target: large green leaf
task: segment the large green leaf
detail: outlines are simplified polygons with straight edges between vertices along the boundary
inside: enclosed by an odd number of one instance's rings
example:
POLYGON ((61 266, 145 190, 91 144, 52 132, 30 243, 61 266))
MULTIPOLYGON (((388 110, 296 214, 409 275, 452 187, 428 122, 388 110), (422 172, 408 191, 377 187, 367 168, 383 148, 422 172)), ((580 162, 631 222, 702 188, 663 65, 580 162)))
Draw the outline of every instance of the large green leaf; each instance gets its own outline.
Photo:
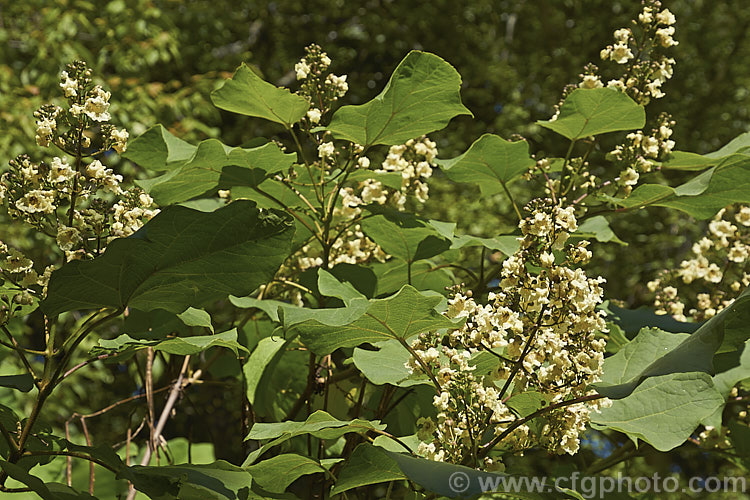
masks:
POLYGON ((641 329, 651 327, 674 333, 691 333, 697 330, 701 325, 701 323, 696 323, 680 322, 676 320, 669 315, 657 315, 654 310, 644 306, 637 309, 625 309, 610 303, 607 306, 608 318, 622 328, 629 338, 635 336, 641 329))
POLYGON ((718 165, 724 159, 733 154, 750 148, 750 132, 745 132, 735 138, 718 150, 713 152, 702 155, 695 153, 679 151, 673 151, 670 155, 669 159, 662 164, 662 169, 695 170, 702 170, 709 167, 718 165))
POLYGON ((410 139, 444 128, 452 118, 458 115, 471 115, 470 111, 461 104, 460 93, 461 77, 453 67, 442 59, 432 54, 413 50, 400 62, 383 91, 371 101, 362 105, 341 107, 334 114, 328 128, 335 137, 368 146, 379 144, 394 145, 403 143, 410 139))
POLYGON ((257 390, 260 384, 267 367, 271 366, 284 352, 285 347, 290 343, 293 337, 285 339, 277 336, 271 336, 260 340, 243 367, 243 375, 245 378, 247 398, 250 404, 254 404, 257 390))
POLYGON ((700 171, 712 166, 716 166, 720 161, 720 159, 712 158, 702 155, 696 153, 679 151, 672 151, 668 160, 662 163, 662 169, 666 169, 692 171, 700 171))
POLYGON ((263 311, 274 321, 283 323, 286 328, 295 324, 314 319, 329 325, 343 325, 348 324, 361 316, 366 310, 369 302, 363 298, 356 298, 351 300, 347 307, 316 309, 296 306, 285 302, 247 297, 237 297, 231 296, 230 300, 235 307, 248 308, 257 308, 263 311))
POLYGON ((0 459, 0 468, 10 477, 26 485, 43 500, 98 500, 87 493, 79 492, 69 487, 59 483, 51 482, 46 483, 41 479, 28 473, 24 468, 12 463, 0 459))
POLYGON ((326 296, 339 298, 348 306, 356 299, 363 299, 366 297, 358 291, 351 283, 341 282, 332 274, 322 269, 318 270, 318 289, 321 294, 326 296))
POLYGON ((177 355, 194 355, 213 347, 222 347, 230 349, 237 355, 239 350, 247 350, 237 342, 237 333, 236 328, 228 331, 214 335, 183 337, 179 337, 162 340, 140 340, 134 339, 124 333, 113 340, 100 339, 98 345, 91 350, 93 355, 108 354, 122 354, 150 347, 155 350, 177 355))
POLYGON ((433 224, 412 214, 394 211, 385 211, 384 213, 364 220, 361 225, 363 231, 385 251, 389 254, 409 262, 430 258, 449 249, 452 243, 450 239, 445 237, 433 224))
POLYGON ((527 477, 514 477, 510 475, 485 472, 464 466, 429 460, 404 454, 402 447, 397 448, 390 441, 385 449, 377 445, 380 437, 375 440, 376 446, 366 443, 360 444, 344 464, 338 475, 338 479, 331 492, 332 496, 360 486, 407 479, 433 493, 447 498, 475 498, 482 493, 507 492, 514 498, 534 500, 560 499, 551 483, 545 484, 544 478, 529 484, 527 477))
POLYGON ((232 304, 236 307, 248 309, 255 308, 260 310, 267 314, 270 319, 275 322, 280 322, 279 310, 283 308, 297 308, 299 307, 285 302, 269 299, 259 299, 252 297, 240 297, 230 296, 229 299, 232 304))
POLYGON ((650 377, 687 372, 713 373, 715 353, 730 352, 741 347, 750 336, 750 329, 747 325, 750 318, 750 294, 744 293, 734 303, 706 322, 691 335, 674 334, 652 329, 645 329, 640 332, 638 337, 624 347, 616 354, 605 361, 603 380, 594 385, 598 392, 610 398, 622 398, 633 392, 636 387, 650 377))
POLYGON ((202 327, 207 329, 214 333, 214 330, 210 314, 204 310, 190 307, 184 311, 177 315, 183 323, 188 326, 202 327))
POLYGON ((253 187, 263 182, 269 174, 288 169, 295 160, 295 154, 286 154, 274 143, 268 143, 255 148, 247 149, 230 147, 215 139, 210 139, 200 143, 191 157, 173 168, 162 176, 136 183, 148 192, 158 204, 163 206, 182 202, 219 188, 226 189, 236 186, 246 186, 253 187))
POLYGON ((490 134, 485 134, 475 141, 466 152, 455 158, 447 160, 442 160, 438 162, 448 178, 456 182, 477 184, 483 195, 488 196, 504 191, 505 185, 525 172, 536 163, 529 155, 529 144, 525 141, 507 141, 498 136, 490 134))
POLYGON ((299 333, 305 345, 318 355, 328 354, 341 347, 354 347, 367 342, 375 342, 393 339, 405 339, 420 333, 445 328, 457 328, 464 320, 453 321, 437 313, 434 308, 441 302, 442 297, 422 294, 410 285, 405 285, 398 293, 390 297, 371 301, 365 313, 352 322, 344 325, 335 325, 327 324, 315 319, 302 322, 291 327, 291 331, 299 333))
POLYGON ((251 465, 264 453, 269 449, 295 437, 309 434, 314 437, 326 440, 334 440, 348 433, 366 433, 373 430, 384 430, 386 426, 378 421, 370 421, 358 419, 347 421, 338 420, 326 412, 318 409, 304 421, 288 421, 276 423, 255 423, 245 440, 270 440, 248 455, 243 466, 251 465))
POLYGON ((281 124, 289 128, 303 117, 310 106, 305 98, 291 93, 288 89, 279 88, 261 79, 254 71, 243 63, 236 71, 231 80, 227 80, 220 88, 212 92, 211 97, 213 103, 216 107, 232 112, 254 117, 258 117, 281 124))
POLYGON ((745 132, 736 137, 724 146, 718 150, 704 155, 705 157, 712 158, 723 158, 740 151, 746 148, 750 147, 750 132, 745 132))
MULTIPOLYGON (((605 359, 600 383, 613 385, 627 382, 637 377, 651 364, 656 360, 662 357, 675 348, 691 335, 687 334, 677 333, 670 333, 654 328, 643 328, 634 339, 619 350, 616 354, 605 359)), ((713 353, 709 353, 708 359, 712 359, 713 353)), ((696 371, 689 367, 687 371, 696 371)))
POLYGON ((346 421, 338 420, 323 410, 317 410, 304 421, 288 421, 276 423, 257 423, 253 425, 246 439, 263 440, 285 437, 289 438, 300 435, 308 434, 321 439, 332 439, 348 432, 361 432, 374 429, 381 430, 385 429, 385 425, 381 424, 377 421, 369 421, 357 419, 346 421))
POLYGON ((706 219, 713 216, 721 209, 732 203, 750 203, 750 152, 744 151, 733 154, 722 160, 717 166, 699 174, 689 181, 675 188, 657 184, 645 184, 637 187, 628 198, 613 201, 626 208, 642 208, 649 205, 662 206, 679 210, 699 219, 706 219))
POLYGON ((132 482, 136 489, 143 492, 153 499, 164 500, 243 500, 248 498, 250 487, 252 481, 251 476, 247 471, 222 460, 210 464, 194 465, 132 466, 117 477, 126 477, 132 482))
POLYGON ((624 93, 614 89, 606 88, 596 89, 576 89, 565 99, 557 119, 548 121, 537 121, 539 125, 554 131, 569 139, 574 140, 609 132, 638 129, 645 125, 645 113, 644 108, 636 103, 624 93))
POLYGON ((431 384, 427 376, 417 376, 409 373, 405 365, 411 355, 396 339, 392 339, 374 344, 379 350, 367 350, 355 347, 352 358, 355 365, 370 382, 376 385, 388 384, 400 387, 407 387, 422 384, 431 384))
POLYGON ((575 238, 588 239, 595 239, 601 242, 611 242, 623 245, 627 245, 627 243, 623 242, 611 229, 607 220, 604 216, 595 216, 584 220, 579 226, 577 230, 571 236, 575 238))
POLYGON ((165 129, 162 125, 156 125, 129 142, 127 150, 123 153, 123 157, 127 158, 142 167, 154 171, 167 171, 179 166, 192 157, 197 147, 178 138, 165 129))
POLYGON ((187 306, 197 306, 230 294, 246 295, 271 278, 291 250, 292 229, 288 216, 282 212, 257 210, 253 202, 237 201, 214 212, 206 213, 178 206, 168 207, 130 237, 116 240, 109 244, 104 254, 94 260, 70 262, 52 274, 47 298, 42 305, 47 315, 54 316, 65 311, 106 307, 123 310, 126 306, 144 310, 163 309, 181 313, 187 306))
POLYGON ((393 459, 385 451, 379 447, 364 443, 357 446, 340 471, 336 483, 331 491, 331 496, 337 495, 354 488, 362 486, 384 482, 407 479, 407 477, 401 470, 393 459))
POLYGON ((590 420, 600 428, 606 427, 626 433, 633 440, 642 439, 661 451, 668 451, 684 443, 704 418, 709 416, 724 403, 724 399, 714 386, 710 376, 702 372, 689 372, 687 373, 674 373, 648 378, 624 399, 614 400, 612 406, 601 410, 599 414, 593 413, 590 420))
POLYGON ((245 468, 252 476, 253 480, 259 484, 263 489, 273 493, 283 493, 289 485, 301 476, 317 473, 326 472, 326 469, 318 462, 310 458, 296 454, 281 454, 245 468))

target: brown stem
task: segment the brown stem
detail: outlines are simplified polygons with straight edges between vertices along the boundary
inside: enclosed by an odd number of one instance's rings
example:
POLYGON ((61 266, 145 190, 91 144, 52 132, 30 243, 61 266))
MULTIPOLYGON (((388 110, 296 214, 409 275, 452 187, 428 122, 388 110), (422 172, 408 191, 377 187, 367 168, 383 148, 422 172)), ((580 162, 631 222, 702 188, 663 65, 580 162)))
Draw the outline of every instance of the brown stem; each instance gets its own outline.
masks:
MULTIPOLYGON (((187 355, 184 359, 182 366, 177 379, 173 385, 166 403, 160 415, 159 420, 155 428, 153 436, 153 440, 157 442, 161 439, 161 434, 183 386, 183 380, 188 368, 191 356, 187 355)), ((147 466, 150 462, 154 449, 150 446, 145 449, 144 455, 140 463, 141 466, 147 466)), ((131 485, 127 500, 133 500, 136 494, 135 488, 131 485)))
POLYGON ((604 396, 598 394, 594 394, 565 401, 548 406, 538 410, 531 414, 525 417, 515 421, 504 431, 479 449, 478 458, 484 457, 500 442, 517 428, 529 421, 547 412, 567 406, 604 398, 604 396))
POLYGON ((60 380, 64 379, 79 369, 89 364, 98 360, 102 360, 118 355, 114 353, 108 354, 103 354, 80 363, 68 370, 61 376, 60 380))
POLYGON ((542 308, 536 321, 534 329, 531 333, 522 353, 514 365, 508 378, 502 388, 499 394, 499 398, 502 399, 507 391, 515 376, 523 367, 523 361, 530 350, 536 335, 541 326, 541 321, 546 308, 542 308))
POLYGON ((293 420, 311 396, 314 388, 316 365, 316 358, 314 353, 310 352, 308 368, 308 375, 307 384, 303 392, 297 400, 284 419, 285 420, 293 420))
MULTIPOLYGON (((39 389, 39 381, 36 374, 25 355, 26 349, 20 346, 5 325, 2 325, 1 328, 8 338, 10 342, 9 347, 15 351, 20 359, 24 365, 29 374, 33 377, 34 381, 34 385, 39 389)), ((38 351, 33 353, 42 355, 46 353, 42 351, 38 351)))
MULTIPOLYGON (((94 470, 94 462, 90 462, 89 467, 89 492, 93 497, 94 489, 94 483, 95 479, 94 470)), ((85 438, 87 446, 91 447, 92 444, 85 420, 85 416, 80 418, 81 425, 85 438)))
MULTIPOLYGON (((72 457, 66 457, 66 482, 69 487, 72 487, 72 457)), ((70 420, 67 420, 64 425, 66 441, 70 442, 70 433, 69 428, 70 424, 70 420)))
POLYGON ((153 374, 154 352, 153 347, 148 347, 147 350, 146 373, 144 381, 143 380, 145 390, 148 414, 149 438, 149 449, 153 450, 156 448, 155 435, 155 429, 154 425, 155 417, 153 395, 153 374))
POLYGON ((68 227, 72 227, 74 219, 75 211, 76 199, 78 192, 78 178, 80 175, 82 155, 81 144, 83 132, 83 125, 78 130, 76 144, 77 142, 76 159, 76 172, 73 181, 73 185, 71 193, 70 206, 68 217, 68 227))

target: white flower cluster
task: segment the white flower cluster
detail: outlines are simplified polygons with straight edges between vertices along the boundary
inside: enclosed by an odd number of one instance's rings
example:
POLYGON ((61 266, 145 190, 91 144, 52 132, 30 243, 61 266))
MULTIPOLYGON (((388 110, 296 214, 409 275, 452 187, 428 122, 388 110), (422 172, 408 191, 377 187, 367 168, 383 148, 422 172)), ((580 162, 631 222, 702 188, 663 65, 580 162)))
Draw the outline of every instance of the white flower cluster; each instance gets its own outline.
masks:
POLYGON ((139 190, 132 190, 125 198, 119 201, 112 206, 113 214, 113 222, 111 226, 111 236, 118 237, 127 237, 140 229, 144 223, 152 218, 159 213, 158 209, 154 208, 154 201, 148 194, 139 190))
POLYGON ((98 160, 94 160, 84 168, 85 175, 92 184, 100 186, 106 190, 116 194, 122 194, 123 192, 119 185, 123 180, 122 176, 114 173, 112 169, 107 168, 98 160))
POLYGON ((332 73, 325 74, 332 62, 326 53, 322 51, 320 46, 314 44, 305 48, 305 55, 294 67, 296 77, 302 84, 298 94, 306 98, 313 105, 306 115, 307 122, 311 125, 315 125, 319 123, 323 115, 330 110, 332 104, 348 92, 347 75, 338 76, 332 73))
POLYGON ((46 288, 51 274, 54 268, 49 265, 40 276, 34 269, 34 262, 17 249, 8 247, 4 242, 0 240, 0 277, 7 283, 4 291, 0 296, 0 325, 5 324, 21 306, 32 304, 34 297, 46 295, 46 288))
MULTIPOLYGON (((603 313, 596 308, 602 301, 604 278, 588 278, 582 270, 571 266, 586 263, 591 256, 585 241, 573 246, 565 243, 577 225, 573 207, 563 208, 554 205, 548 200, 536 200, 528 205, 532 215, 520 223, 523 234, 521 248, 503 263, 499 292, 489 294, 487 304, 478 304, 471 296, 458 293, 449 300, 447 316, 466 319, 464 326, 443 336, 430 333, 421 335, 411 346, 415 354, 406 365, 413 371, 427 373, 441 387, 433 402, 438 411, 437 421, 429 434, 422 429, 420 452, 431 459, 461 462, 485 435, 485 428, 491 425, 495 436, 503 435, 518 418, 507 401, 509 397, 528 391, 540 392, 549 405, 588 395, 587 387, 600 378, 605 342, 598 334, 607 330, 603 313), (496 368, 489 375, 476 375, 470 359, 483 350, 499 358, 496 368), (557 264, 555 250, 565 250, 565 258, 557 264), (530 268, 539 268, 538 273, 530 272, 530 268)), ((526 425, 519 425, 501 441, 500 446, 507 451, 518 451, 540 444, 557 453, 576 453, 579 446, 579 434, 585 427, 591 410, 606 404, 606 399, 566 406, 543 414, 544 425, 535 430, 526 425)))
POLYGON ((672 271, 663 271, 658 279, 649 282, 647 286, 650 291, 656 293, 654 302, 658 314, 669 314, 681 321, 687 321, 688 317, 700 321, 710 318, 732 303, 735 297, 750 284, 750 206, 739 206, 729 210, 723 209, 709 222, 707 234, 692 246, 692 257, 681 262, 679 269, 672 271))
POLYGON ((109 100, 111 97, 111 93, 103 90, 101 86, 97 85, 87 92, 85 101, 81 104, 77 103, 72 104, 70 108, 70 114, 74 117, 79 119, 83 113, 94 122, 107 122, 112 118, 108 111, 110 105, 109 100))
MULTIPOLYGON (((391 202, 399 210, 404 210, 408 195, 413 193, 417 200, 423 203, 427 201, 429 192, 427 181, 432 175, 436 157, 438 152, 435 143, 425 136, 410 140, 404 144, 391 147, 380 169, 373 170, 374 173, 381 174, 396 172, 401 174, 401 187, 397 190, 386 186, 380 181, 374 178, 370 178, 360 182, 356 188, 350 187, 341 188, 340 193, 342 204, 341 208, 336 208, 336 213, 347 218, 354 218, 362 212, 360 206, 375 203, 381 205, 391 202)), ((366 157, 358 158, 358 168, 367 169, 370 165, 370 160, 366 157)))
MULTIPOLYGON (((661 10, 661 2, 654 0, 648 1, 639 15, 637 24, 641 30, 641 39, 637 38, 633 30, 629 28, 617 29, 614 33, 615 43, 604 48, 600 53, 601 60, 609 60, 621 65, 629 65, 622 77, 608 81, 607 87, 619 89, 626 92, 638 102, 645 104, 652 98, 658 99, 664 96, 661 86, 672 77, 675 60, 654 52, 653 47, 666 49, 679 44, 673 39, 675 16, 667 9, 661 10), (639 58, 635 59, 634 51, 639 54, 639 58)), ((588 74, 580 84, 585 87, 604 86, 598 78, 588 74)))
POLYGON ((627 196, 637 184, 641 174, 651 172, 657 161, 663 160, 671 153, 675 146, 675 142, 670 139, 675 123, 668 114, 662 113, 658 118, 656 125, 648 136, 641 130, 628 134, 624 143, 616 146, 607 156, 609 160, 615 162, 621 169, 617 182, 624 190, 627 196))
MULTIPOLYGON (((332 245, 329 257, 329 267, 333 267, 338 264, 344 263, 351 264, 360 264, 373 261, 385 262, 389 256, 375 243, 362 232, 360 225, 356 224, 345 231, 332 245)), ((298 253, 294 261, 296 270, 301 271, 322 266, 323 260, 319 253, 312 247, 306 244, 298 253)), ((282 267, 281 274, 286 274, 295 269, 286 269, 282 267)))
POLYGON ((57 130, 57 122, 58 116, 62 113, 62 109, 58 106, 46 105, 33 113, 36 119, 36 133, 35 138, 37 145, 44 147, 48 147, 52 141, 57 130))
POLYGON ((103 165, 97 156, 111 148, 118 152, 126 151, 129 132, 104 122, 110 120, 109 107, 110 93, 98 86, 92 86, 91 71, 83 62, 78 61, 68 65, 68 70, 62 73, 60 86, 70 106, 67 111, 51 105, 42 106, 35 114, 37 121, 36 139, 38 144, 45 147, 54 144, 67 155, 53 157, 49 163, 35 163, 26 155, 21 155, 9 162, 9 169, 0 176, 0 203, 7 206, 10 217, 21 219, 54 238, 68 260, 92 256, 103 248, 110 237, 130 234, 156 213, 150 208, 154 200, 139 191, 126 191, 121 188, 123 177, 103 165), (108 223, 110 212, 114 211, 114 225, 110 228, 108 223), (128 202, 141 196, 140 205, 128 202), (112 194, 115 198, 115 208, 110 208, 112 194), (96 196, 100 190, 105 192, 103 196, 96 196), (92 150, 92 141, 97 145, 92 150))

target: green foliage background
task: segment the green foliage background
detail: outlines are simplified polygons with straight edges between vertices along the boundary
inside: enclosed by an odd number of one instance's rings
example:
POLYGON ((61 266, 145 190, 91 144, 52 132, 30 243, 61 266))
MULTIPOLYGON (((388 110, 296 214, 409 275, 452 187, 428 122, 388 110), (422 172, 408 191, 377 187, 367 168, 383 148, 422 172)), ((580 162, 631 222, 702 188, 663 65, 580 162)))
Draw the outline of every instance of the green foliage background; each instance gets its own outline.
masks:
MULTIPOLYGON (((613 29, 627 24, 633 3, 604 0, 537 1, 533 2, 478 0, 465 4, 446 0, 409 2, 382 1, 236 2, 225 0, 118 0, 107 2, 79 0, 31 0, 3 5, 0 35, 0 116, 4 130, 0 138, 4 159, 33 150, 33 111, 57 92, 57 76, 65 63, 78 57, 89 61, 113 93, 112 115, 135 136, 154 123, 162 123, 178 136, 192 142, 209 137, 222 137, 226 144, 240 145, 256 136, 273 137, 282 128, 260 121, 216 110, 207 95, 243 61, 255 67, 267 81, 295 87, 293 68, 306 44, 319 42, 332 58, 336 74, 347 74, 351 90, 342 103, 362 104, 377 94, 398 62, 411 48, 437 53, 458 68, 464 82, 463 100, 475 117, 457 117, 448 129, 436 135, 441 157, 454 157, 483 133, 524 135, 538 151, 542 130, 533 122, 548 118, 563 86, 577 80, 576 75, 587 61, 597 61, 600 48, 610 41, 613 29)), ((655 111, 669 111, 678 121, 673 138, 679 149, 703 153, 713 150, 750 128, 750 69, 739 62, 750 58, 750 14, 740 0, 716 1, 672 1, 667 5, 678 17, 675 77, 664 88, 670 97, 654 105, 655 111)), ((656 208, 616 220, 615 233, 627 234, 656 218, 652 234, 638 232, 636 257, 628 246, 595 253, 597 265, 610 267, 616 262, 629 271, 608 283, 608 295, 622 298, 632 305, 642 302, 642 283, 686 250, 686 242, 703 229, 688 218, 656 208)), ((503 196, 479 197, 473 188, 461 188, 438 177, 431 181, 432 196, 423 213, 440 220, 456 220, 462 229, 490 237, 507 230, 514 221, 502 217, 511 212, 503 196)), ((127 164, 120 168, 137 175, 127 164)))
MULTIPOLYGON (((563 85, 577 81, 576 75, 587 61, 597 61, 600 48, 611 41, 611 30, 627 24, 636 3, 605 0, 474 0, 467 5, 451 0, 400 2, 393 0, 240 2, 228 0, 117 0, 108 2, 79 0, 29 0, 5 3, 0 8, 0 147, 3 162, 23 152, 35 156, 33 111, 57 93, 58 75, 65 63, 78 58, 87 60, 112 93, 112 116, 135 137, 157 122, 166 125, 174 135, 194 143, 210 137, 221 137, 225 143, 240 146, 257 136, 276 137, 282 127, 216 110, 208 95, 243 62, 259 70, 267 81, 295 88, 293 66, 308 43, 319 43, 334 61, 333 72, 347 74, 351 90, 342 104, 362 104, 377 95, 402 57, 412 48, 433 52, 453 64, 464 79, 463 101, 475 117, 460 117, 435 137, 443 158, 461 153, 484 132, 507 137, 517 133, 530 140, 532 151, 538 150, 543 130, 533 122, 549 118, 563 85)), ((750 66, 741 62, 750 60, 750 14, 742 0, 712 1, 685 0, 666 3, 678 18, 675 77, 664 86, 669 98, 654 105, 654 112, 669 111, 677 121, 673 138, 679 149, 703 153, 714 150, 750 127, 750 66)), ((608 294, 636 307, 643 303, 643 285, 657 270, 672 266, 684 253, 703 227, 687 216, 653 207, 613 221, 613 228, 619 236, 634 234, 629 246, 610 245, 595 254, 590 273, 607 268, 608 294)), ((421 213, 430 218, 456 221, 465 232, 490 237, 506 232, 513 226, 512 212, 503 195, 480 197, 477 189, 454 184, 438 176, 431 181, 431 197, 421 213)), ((190 394, 195 401, 169 425, 189 429, 197 441, 213 441, 217 457, 237 461, 244 450, 227 440, 238 432, 215 422, 239 422, 239 394, 233 389, 201 386, 190 394), (214 422, 203 435, 206 418, 214 422)), ((131 376, 113 369, 88 370, 85 385, 71 385, 50 412, 66 418, 71 411, 96 411, 112 401, 111 395, 131 392, 131 376)), ((126 427, 125 416, 92 425, 92 433, 106 441, 107 430, 126 427)), ((27 248, 36 244, 27 233, 13 232, 0 238, 27 248)), ((158 364, 158 375, 168 381, 177 368, 158 364)), ((140 175, 126 160, 118 167, 133 178, 140 175)), ((675 459, 683 468, 690 468, 693 458, 686 454, 675 459)), ((0 220, 2 230, 11 226, 0 220)), ((680 174, 672 173, 672 185, 680 174)))

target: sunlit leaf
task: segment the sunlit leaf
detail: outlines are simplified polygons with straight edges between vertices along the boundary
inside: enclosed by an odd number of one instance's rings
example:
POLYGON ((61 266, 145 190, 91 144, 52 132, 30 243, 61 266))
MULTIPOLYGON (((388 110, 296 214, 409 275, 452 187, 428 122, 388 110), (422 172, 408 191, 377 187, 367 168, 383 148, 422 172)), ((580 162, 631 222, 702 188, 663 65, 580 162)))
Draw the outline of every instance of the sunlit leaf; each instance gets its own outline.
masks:
POLYGON ((53 273, 50 281, 48 296, 42 306, 48 315, 53 316, 68 310, 108 307, 121 310, 126 306, 146 310, 161 308, 174 312, 182 312, 188 306, 198 306, 230 294, 246 295, 271 278, 289 252, 292 229, 287 215, 279 212, 260 212, 253 202, 237 201, 214 212, 206 213, 178 206, 166 208, 132 236, 112 241, 102 255, 90 261, 72 261, 53 273))
POLYGON ((525 141, 507 141, 498 136, 490 134, 485 134, 475 141, 467 151, 456 158, 439 161, 440 166, 448 178, 456 182, 469 183, 478 185, 483 195, 487 196, 504 191, 506 184, 517 178, 536 163, 529 155, 529 144, 525 141))
POLYGON ((332 132, 335 138, 348 140, 366 146, 380 144, 395 145, 445 127, 452 118, 458 115, 471 115, 470 111, 461 104, 460 93, 461 77, 452 66, 439 57, 429 53, 412 51, 401 62, 395 70, 384 90, 370 102, 360 105, 343 106, 335 112, 327 129, 332 132))
POLYGON ((624 93, 615 89, 605 88, 595 89, 576 89, 567 96, 560 110, 559 116, 554 120, 536 122, 541 126, 554 131, 569 139, 574 140, 609 132, 639 129, 645 125, 645 113, 644 108, 636 103, 624 93))
POLYGON ((290 127, 304 116, 310 106, 305 98, 291 93, 288 89, 279 88, 261 79, 254 71, 243 63, 236 71, 231 79, 226 81, 220 88, 212 92, 211 97, 212 101, 216 107, 232 112, 254 117, 258 117, 290 127))

